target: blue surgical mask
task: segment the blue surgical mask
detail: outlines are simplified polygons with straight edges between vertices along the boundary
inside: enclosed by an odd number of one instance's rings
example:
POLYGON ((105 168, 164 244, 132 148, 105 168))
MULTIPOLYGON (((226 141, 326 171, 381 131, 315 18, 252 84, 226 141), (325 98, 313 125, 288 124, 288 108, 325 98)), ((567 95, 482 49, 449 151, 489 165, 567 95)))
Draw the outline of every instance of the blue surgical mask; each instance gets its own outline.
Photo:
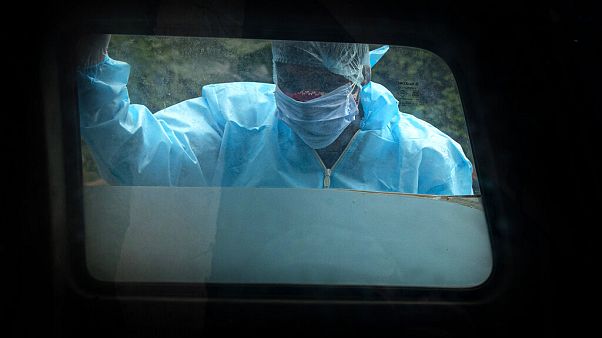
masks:
POLYGON ((277 110, 277 117, 287 124, 307 145, 314 149, 319 149, 324 148, 333 143, 349 124, 353 121, 358 113, 358 108, 352 96, 352 92, 355 87, 355 84, 346 84, 320 97, 304 102, 297 101, 286 95, 276 86, 275 95, 277 110))

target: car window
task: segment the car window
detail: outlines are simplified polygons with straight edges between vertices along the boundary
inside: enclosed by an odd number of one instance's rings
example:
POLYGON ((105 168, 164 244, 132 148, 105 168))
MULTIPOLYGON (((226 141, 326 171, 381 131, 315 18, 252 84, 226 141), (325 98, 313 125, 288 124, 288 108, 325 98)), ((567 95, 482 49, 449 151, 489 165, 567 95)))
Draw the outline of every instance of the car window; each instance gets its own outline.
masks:
MULTIPOLYGON (((127 62, 131 67, 127 87, 130 103, 143 105, 154 114, 184 101, 201 96, 201 91, 206 85, 239 82, 273 83, 275 79, 273 71, 271 41, 263 40, 203 38, 118 35, 112 35, 108 54, 113 59, 127 62)), ((445 194, 480 195, 480 190, 475 168, 475 162, 466 126, 460 97, 453 74, 445 62, 435 54, 424 49, 402 46, 390 46, 371 71, 371 80, 387 89, 397 101, 399 112, 408 118, 413 117, 406 125, 411 124, 413 132, 405 128, 403 133, 412 138, 425 131, 427 126, 413 127, 425 123, 434 127, 432 131, 441 132, 458 144, 460 151, 471 165, 471 191, 465 190, 461 193, 449 192, 445 194)), ((93 154, 86 142, 82 139, 84 184, 107 184, 100 173, 93 154)), ((410 191, 403 188, 399 182, 391 182, 392 177, 383 187, 375 184, 358 184, 354 187, 360 190, 393 191, 413 193, 431 193, 427 189, 410 191)), ((318 76, 329 90, 341 85, 343 77, 328 72, 318 76)), ((302 83, 299 74, 281 80, 283 89, 289 83, 302 83)), ((310 67, 303 73, 308 74, 303 80, 313 77, 315 67, 310 67)), ((427 171, 427 165, 434 167, 437 163, 429 164, 426 158, 420 170, 427 171)), ((330 166, 340 157, 342 145, 334 155, 330 166)), ((391 164, 400 168, 410 162, 391 164)), ((375 50, 383 46, 371 44, 370 49, 375 50)), ((439 156, 454 156, 458 154, 439 154, 439 156)), ((368 174, 359 175, 359 179, 365 179, 368 174)), ((212 185, 210 182, 197 185, 212 185)), ((430 134, 421 137, 434 137, 430 134)), ((448 144, 446 148, 455 148, 448 144)), ((456 169, 450 166, 449 171, 456 169)), ((154 184, 146 182, 142 185, 154 184)), ((266 186, 274 186, 268 182, 266 186)), ((219 182, 213 185, 223 185, 219 182)))
POLYGON ((263 40, 113 35, 104 61, 79 71, 78 85, 84 194, 86 263, 91 276, 101 281, 311 285, 366 285, 465 288, 485 283, 493 267, 491 246, 460 97, 453 74, 443 60, 429 51, 404 46, 311 44, 299 52, 319 57, 321 64, 308 66, 295 61, 282 65, 272 62, 272 42, 263 40), (343 55, 357 61, 348 62, 332 55, 343 55), (314 148, 326 140, 327 146, 314 148))

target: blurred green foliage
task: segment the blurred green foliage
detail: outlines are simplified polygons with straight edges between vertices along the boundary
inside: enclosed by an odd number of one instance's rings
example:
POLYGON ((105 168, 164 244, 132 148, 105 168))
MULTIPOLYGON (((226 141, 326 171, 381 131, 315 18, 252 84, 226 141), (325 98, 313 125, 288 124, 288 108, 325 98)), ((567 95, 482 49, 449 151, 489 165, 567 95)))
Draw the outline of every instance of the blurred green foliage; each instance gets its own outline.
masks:
POLYGON ((131 102, 146 105, 150 111, 155 112, 185 100, 200 96, 202 86, 206 84, 241 81, 272 82, 271 55, 271 45, 269 41, 229 39, 133 36, 114 36, 109 47, 109 53, 112 58, 127 62, 132 66, 128 87, 131 102))
MULTIPOLYGON (((173 37, 149 36, 113 35, 109 47, 109 55, 114 59, 127 62, 132 66, 128 87, 131 102, 146 105, 150 111, 155 112, 185 100, 200 96, 201 89, 205 84, 240 81, 272 82, 271 43, 263 40, 173 37)), ((372 80, 387 87, 400 102, 400 111, 411 114, 428 122, 447 134, 459 143, 470 160, 474 163, 459 94, 452 72, 443 60, 431 52, 417 48, 392 46, 372 71, 372 80)), ((100 179, 89 151, 83 144, 84 175, 85 183, 100 179)), ((475 193, 478 193, 478 185, 474 183, 475 193)), ((371 50, 381 45, 370 45, 371 50)))

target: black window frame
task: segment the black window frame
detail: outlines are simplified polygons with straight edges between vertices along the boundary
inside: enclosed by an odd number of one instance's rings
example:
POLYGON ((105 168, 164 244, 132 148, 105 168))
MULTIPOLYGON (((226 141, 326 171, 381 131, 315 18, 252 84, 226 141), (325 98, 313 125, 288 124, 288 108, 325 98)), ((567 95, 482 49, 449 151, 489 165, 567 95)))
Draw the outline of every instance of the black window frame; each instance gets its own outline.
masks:
POLYGON ((502 203, 496 180, 494 155, 488 143, 484 120, 491 107, 481 97, 477 77, 479 69, 474 50, 474 41, 450 23, 433 18, 413 18, 411 12, 384 23, 377 17, 358 16, 356 21, 352 12, 340 13, 348 16, 344 25, 321 11, 308 20, 308 26, 295 26, 299 19, 298 14, 292 14, 291 18, 274 21, 273 18, 285 12, 269 7, 244 8, 242 21, 228 16, 228 11, 215 13, 212 19, 222 24, 198 26, 191 16, 182 15, 190 8, 185 6, 165 9, 142 5, 133 9, 134 14, 107 8, 91 19, 82 19, 80 11, 75 10, 51 33, 46 55, 57 63, 48 62, 46 69, 47 99, 46 110, 51 189, 57 194, 51 204, 54 214, 56 249, 66 277, 77 292, 87 297, 108 298, 174 298, 198 301, 242 301, 251 302, 274 301, 310 301, 334 304, 344 303, 421 304, 478 304, 497 295, 507 282, 512 254, 508 244, 508 225, 502 215, 507 215, 502 203), (275 39, 361 42, 415 47, 430 51, 444 60, 452 71, 460 95, 481 189, 481 198, 489 229, 493 261, 493 269, 489 279, 479 286, 464 289, 448 288, 364 286, 357 287, 321 286, 197 284, 171 283, 112 283, 98 281, 91 277, 86 268, 84 235, 83 194, 79 125, 74 78, 74 58, 72 46, 78 34, 97 33, 275 39))

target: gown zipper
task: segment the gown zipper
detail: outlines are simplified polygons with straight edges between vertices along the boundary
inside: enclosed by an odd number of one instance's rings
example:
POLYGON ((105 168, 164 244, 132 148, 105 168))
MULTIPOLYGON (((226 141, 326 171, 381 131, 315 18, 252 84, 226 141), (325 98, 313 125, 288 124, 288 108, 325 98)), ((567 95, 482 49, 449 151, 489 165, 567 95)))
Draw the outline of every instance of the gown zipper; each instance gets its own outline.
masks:
POLYGON ((323 188, 326 189, 330 188, 331 178, 332 172, 340 161, 343 156, 348 150, 350 146, 358 134, 360 130, 357 130, 343 151, 337 159, 331 168, 326 168, 325 164, 324 163, 315 149, 313 149, 314 153, 323 169, 324 173, 323 184, 323 188))

